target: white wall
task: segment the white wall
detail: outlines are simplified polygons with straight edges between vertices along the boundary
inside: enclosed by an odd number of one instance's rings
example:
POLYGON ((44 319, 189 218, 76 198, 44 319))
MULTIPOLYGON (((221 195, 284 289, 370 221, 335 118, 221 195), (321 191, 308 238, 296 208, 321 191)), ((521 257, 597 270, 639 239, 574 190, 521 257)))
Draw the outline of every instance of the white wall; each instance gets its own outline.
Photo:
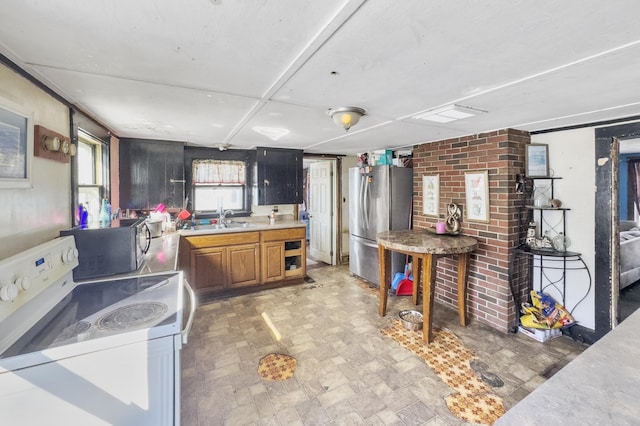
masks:
MULTIPOLYGON (((38 244, 57 237, 60 230, 71 226, 71 203, 70 164, 46 159, 33 158, 32 169, 32 187, 23 189, 0 189, 0 206, 2 206, 2 217, 0 221, 0 260, 38 244)), ((69 108, 47 94, 13 71, 0 64, 0 97, 33 113, 33 125, 41 125, 65 136, 69 136, 69 108)))
MULTIPOLYGON (((562 200, 563 206, 572 209, 566 213, 566 235, 571 239, 570 251, 580 252, 592 276, 591 288, 585 299, 573 311, 574 317, 583 327, 595 329, 595 306, 593 277, 595 269, 594 257, 595 249, 595 153, 595 131, 593 127, 573 130, 534 135, 530 138, 532 143, 549 144, 549 164, 555 176, 563 178, 555 182, 555 198, 562 200)), ((580 271, 568 271, 566 289, 566 306, 571 310, 588 289, 588 280, 586 274, 580 271)))

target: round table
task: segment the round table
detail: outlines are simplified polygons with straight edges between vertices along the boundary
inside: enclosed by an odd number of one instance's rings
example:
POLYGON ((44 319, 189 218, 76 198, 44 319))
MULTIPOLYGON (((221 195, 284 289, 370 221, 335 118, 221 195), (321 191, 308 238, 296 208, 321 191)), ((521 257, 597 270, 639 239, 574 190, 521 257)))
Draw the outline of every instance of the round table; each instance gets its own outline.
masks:
POLYGON ((466 327, 466 286, 469 254, 477 248, 478 242, 472 237, 460 235, 436 234, 430 230, 417 229, 413 230, 402 230, 388 231, 377 234, 379 257, 380 291, 379 304, 379 316, 385 316, 389 289, 391 280, 391 257, 387 254, 392 251, 410 255, 414 258, 413 304, 418 304, 418 292, 420 279, 422 279, 423 297, 423 338, 425 343, 430 343, 432 339, 432 325, 434 290, 436 279, 437 258, 445 256, 458 255, 458 305, 460 324, 466 327))

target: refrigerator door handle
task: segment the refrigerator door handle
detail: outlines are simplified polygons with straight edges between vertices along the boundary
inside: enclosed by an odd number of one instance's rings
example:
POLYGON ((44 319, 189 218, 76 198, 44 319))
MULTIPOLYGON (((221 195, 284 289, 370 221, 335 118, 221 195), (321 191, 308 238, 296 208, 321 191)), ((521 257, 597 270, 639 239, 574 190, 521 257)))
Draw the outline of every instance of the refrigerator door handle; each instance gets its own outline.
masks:
POLYGON ((370 201, 370 183, 367 176, 365 176, 364 181, 364 187, 365 185, 364 194, 364 206, 363 210, 365 215, 364 219, 365 226, 367 230, 370 228, 369 220, 370 216, 370 207, 371 207, 369 203, 370 201))
POLYGON ((365 200, 365 175, 361 176, 360 185, 360 190, 358 195, 359 203, 359 209, 358 214, 360 215, 361 223, 364 228, 366 228, 366 223, 365 214, 366 216, 365 207, 366 209, 365 200))

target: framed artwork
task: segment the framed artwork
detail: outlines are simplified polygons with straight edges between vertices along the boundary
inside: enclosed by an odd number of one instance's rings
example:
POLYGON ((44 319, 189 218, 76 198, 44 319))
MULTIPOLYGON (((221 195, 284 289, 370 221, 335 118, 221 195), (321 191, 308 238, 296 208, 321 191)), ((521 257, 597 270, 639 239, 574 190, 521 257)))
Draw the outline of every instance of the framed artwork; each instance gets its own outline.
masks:
POLYGON ((0 189, 15 188, 31 188, 31 166, 33 154, 33 129, 32 115, 7 100, 0 98, 0 189))
POLYGON ((439 217, 439 175, 425 175, 423 178, 423 214, 428 216, 432 216, 439 217))
POLYGON ((467 221, 484 222, 489 222, 489 188, 488 171, 475 171, 465 172, 465 189, 466 205, 465 212, 467 221))
POLYGON ((525 174, 528 177, 549 177, 548 145, 544 144, 530 144, 526 146, 525 165, 526 169, 525 174))

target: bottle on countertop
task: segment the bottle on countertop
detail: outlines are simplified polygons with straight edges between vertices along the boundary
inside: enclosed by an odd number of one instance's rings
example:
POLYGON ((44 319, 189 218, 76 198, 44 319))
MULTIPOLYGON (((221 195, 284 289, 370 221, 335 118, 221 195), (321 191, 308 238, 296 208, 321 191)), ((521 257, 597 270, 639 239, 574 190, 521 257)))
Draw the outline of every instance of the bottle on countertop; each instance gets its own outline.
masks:
POLYGON ((78 209, 78 221, 79 225, 83 228, 87 227, 88 223, 88 211, 86 207, 81 203, 80 202, 78 209))
POLYGON ((269 215, 270 223, 271 225, 275 224, 276 216, 275 212, 276 211, 272 210, 269 215))
POLYGON ((101 208, 99 214, 99 222, 101 226, 106 226, 110 224, 111 219, 110 210, 110 206, 107 199, 105 197, 102 201, 101 208))

